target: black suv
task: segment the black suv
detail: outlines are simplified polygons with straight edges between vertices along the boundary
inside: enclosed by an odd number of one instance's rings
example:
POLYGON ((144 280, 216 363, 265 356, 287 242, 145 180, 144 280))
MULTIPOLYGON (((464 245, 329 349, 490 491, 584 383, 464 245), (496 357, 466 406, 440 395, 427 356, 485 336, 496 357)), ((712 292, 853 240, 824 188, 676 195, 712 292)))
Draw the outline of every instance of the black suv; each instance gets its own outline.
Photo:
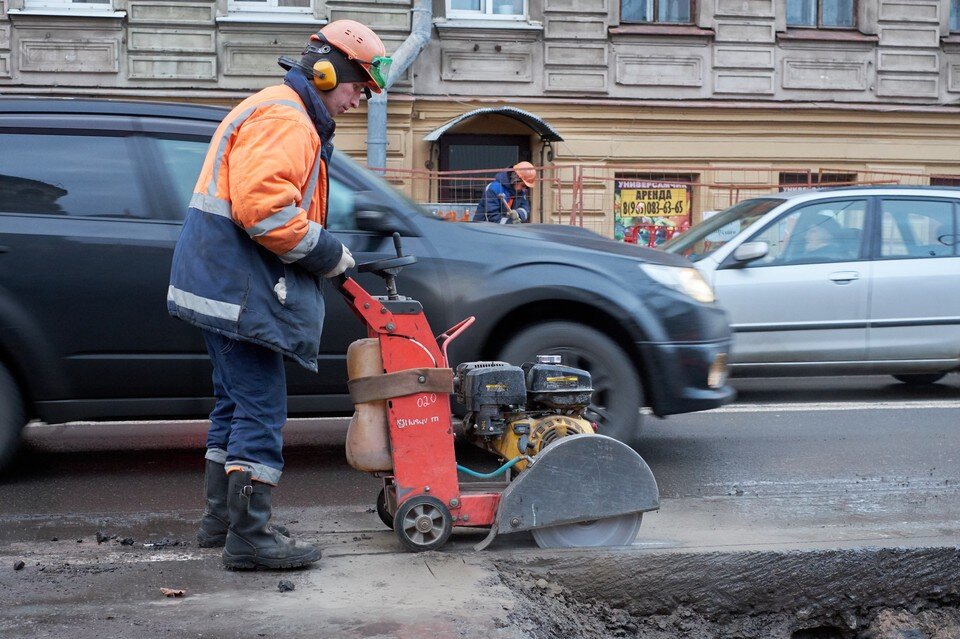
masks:
MULTIPOLYGON (((80 420, 202 417, 211 409, 211 370, 198 329, 168 317, 165 302, 172 251, 209 139, 227 110, 193 105, 62 99, 0 98, 0 351, 0 468, 10 461, 23 426, 30 418, 52 423, 80 420)), ((400 274, 399 291, 422 301, 433 329, 438 332, 473 314, 478 320, 451 348, 451 362, 497 358, 519 364, 539 353, 560 353, 566 363, 592 371, 595 389, 592 417, 603 432, 629 442, 639 433, 640 408, 646 404, 658 416, 721 406, 733 398, 724 371, 731 335, 726 315, 685 258, 614 242, 580 228, 557 225, 502 225, 448 222, 434 217, 340 153, 331 162, 328 226, 348 245, 359 263, 395 255, 391 233, 400 232, 405 250, 420 260, 400 274)), ((289 366, 290 413, 294 415, 348 414, 353 408, 346 390, 345 354, 348 343, 366 335, 335 289, 329 287, 319 375, 289 366)), ((361 274, 358 280, 375 294, 383 290, 381 279, 361 274)))

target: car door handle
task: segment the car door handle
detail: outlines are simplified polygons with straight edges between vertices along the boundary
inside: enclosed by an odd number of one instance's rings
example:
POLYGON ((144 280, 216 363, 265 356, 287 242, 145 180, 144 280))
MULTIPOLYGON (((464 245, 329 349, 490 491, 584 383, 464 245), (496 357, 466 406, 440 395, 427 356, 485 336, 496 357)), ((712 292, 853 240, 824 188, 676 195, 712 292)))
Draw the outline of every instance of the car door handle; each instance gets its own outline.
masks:
POLYGON ((838 284, 844 284, 854 280, 859 280, 859 273, 855 271, 839 271, 830 274, 829 279, 838 284))
POLYGON ((10 250, 8 246, 0 245, 0 253, 5 253, 10 251, 8 250, 10 250))

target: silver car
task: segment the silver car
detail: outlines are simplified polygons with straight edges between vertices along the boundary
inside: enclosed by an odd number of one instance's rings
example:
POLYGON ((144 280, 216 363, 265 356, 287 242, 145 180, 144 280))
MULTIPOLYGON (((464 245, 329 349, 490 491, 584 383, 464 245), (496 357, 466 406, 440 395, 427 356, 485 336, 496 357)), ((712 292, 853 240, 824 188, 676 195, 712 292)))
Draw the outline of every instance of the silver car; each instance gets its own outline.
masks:
POLYGON ((747 200, 708 218, 659 247, 690 258, 713 287, 720 303, 729 311, 734 331, 731 368, 734 375, 757 376, 856 374, 889 374, 906 383, 933 383, 960 366, 960 189, 936 187, 852 187, 783 193, 747 200))

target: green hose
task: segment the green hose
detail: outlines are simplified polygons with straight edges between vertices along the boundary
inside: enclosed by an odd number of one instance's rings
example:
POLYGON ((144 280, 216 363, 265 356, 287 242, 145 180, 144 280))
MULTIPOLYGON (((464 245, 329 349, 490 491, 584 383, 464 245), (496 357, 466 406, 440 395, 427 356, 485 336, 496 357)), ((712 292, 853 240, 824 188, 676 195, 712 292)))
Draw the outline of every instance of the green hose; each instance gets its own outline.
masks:
POLYGON ((503 473, 524 458, 521 456, 517 456, 506 463, 496 470, 486 474, 477 472, 458 464, 457 466, 457 470, 479 479, 488 479, 493 478, 503 473))

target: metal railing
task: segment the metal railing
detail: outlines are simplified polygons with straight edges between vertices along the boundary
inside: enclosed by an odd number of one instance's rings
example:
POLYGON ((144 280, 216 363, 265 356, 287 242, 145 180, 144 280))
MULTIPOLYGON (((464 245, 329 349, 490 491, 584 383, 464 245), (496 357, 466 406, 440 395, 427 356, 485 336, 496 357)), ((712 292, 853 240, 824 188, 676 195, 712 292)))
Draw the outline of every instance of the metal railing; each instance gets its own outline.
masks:
MULTIPOLYGON (((848 167, 777 167, 658 164, 647 163, 630 165, 560 164, 536 167, 538 181, 530 196, 533 222, 570 224, 588 228, 623 241, 654 245, 687 228, 712 212, 724 209, 743 200, 786 190, 839 186, 896 184, 909 185, 947 184, 960 186, 960 177, 848 167), (620 188, 628 182, 632 187, 649 183, 650 188, 620 188), (648 199, 636 199, 639 194, 648 199)), ((416 201, 426 204, 437 216, 454 221, 470 221, 485 188, 499 171, 510 171, 509 167, 497 170, 435 171, 411 169, 381 169, 386 179, 416 201)))

